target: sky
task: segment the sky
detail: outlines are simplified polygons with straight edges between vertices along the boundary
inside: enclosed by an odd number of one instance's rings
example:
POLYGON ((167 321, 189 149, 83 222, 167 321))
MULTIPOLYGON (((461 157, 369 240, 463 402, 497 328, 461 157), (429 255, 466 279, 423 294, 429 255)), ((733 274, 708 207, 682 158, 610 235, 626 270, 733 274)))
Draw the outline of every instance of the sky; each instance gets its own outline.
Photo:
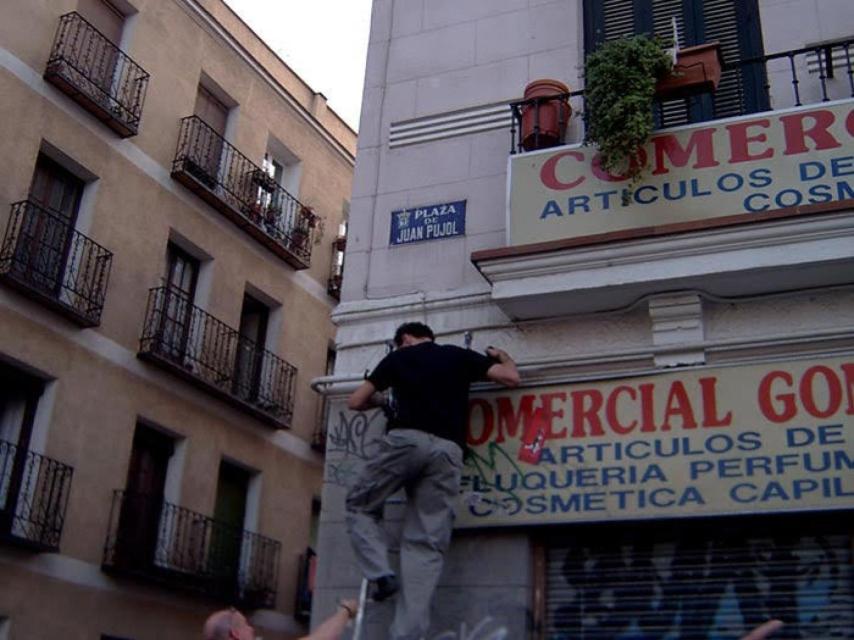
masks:
POLYGON ((358 129, 370 20, 371 0, 224 0, 313 90, 324 94, 330 107, 354 129, 358 129))

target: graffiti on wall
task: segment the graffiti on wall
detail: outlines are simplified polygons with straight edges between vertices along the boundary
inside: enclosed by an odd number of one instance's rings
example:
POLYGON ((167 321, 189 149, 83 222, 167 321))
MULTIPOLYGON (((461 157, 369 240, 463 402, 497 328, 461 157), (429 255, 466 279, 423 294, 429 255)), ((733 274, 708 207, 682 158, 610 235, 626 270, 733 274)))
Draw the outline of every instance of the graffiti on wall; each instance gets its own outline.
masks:
POLYGON ((739 636, 770 618, 779 618, 787 624, 775 637, 785 638, 854 637, 854 614, 851 607, 851 559, 846 536, 801 536, 745 539, 722 537, 685 538, 677 542, 657 542, 651 539, 605 545, 583 545, 551 553, 564 553, 561 575, 550 586, 553 602, 548 618, 549 640, 642 638, 722 640, 739 636))
POLYGON ((352 486, 365 461, 373 456, 377 447, 378 439, 384 431, 385 424, 380 411, 356 412, 339 410, 336 415, 330 418, 327 434, 327 447, 326 482, 343 487, 352 486))

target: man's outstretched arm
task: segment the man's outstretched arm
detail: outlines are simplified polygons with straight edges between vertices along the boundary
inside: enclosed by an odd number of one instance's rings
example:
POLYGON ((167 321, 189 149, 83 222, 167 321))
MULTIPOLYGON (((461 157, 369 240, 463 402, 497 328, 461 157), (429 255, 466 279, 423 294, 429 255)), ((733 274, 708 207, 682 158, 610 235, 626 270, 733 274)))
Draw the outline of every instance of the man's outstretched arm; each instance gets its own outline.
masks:
POLYGON ((376 388, 371 381, 365 380, 349 397, 347 403, 348 408, 352 410, 366 410, 379 405, 372 401, 372 398, 376 392, 376 388))
POLYGON ((516 387, 520 382, 520 376, 515 363, 509 355, 505 351, 492 347, 488 347, 486 351, 487 354, 498 361, 489 368, 486 374, 488 379, 508 387, 516 387))
POLYGON ((349 621, 355 617, 358 604, 357 600, 347 600, 341 602, 335 613, 327 619, 314 631, 307 636, 300 638, 300 640, 339 640, 342 636, 345 629, 349 621))

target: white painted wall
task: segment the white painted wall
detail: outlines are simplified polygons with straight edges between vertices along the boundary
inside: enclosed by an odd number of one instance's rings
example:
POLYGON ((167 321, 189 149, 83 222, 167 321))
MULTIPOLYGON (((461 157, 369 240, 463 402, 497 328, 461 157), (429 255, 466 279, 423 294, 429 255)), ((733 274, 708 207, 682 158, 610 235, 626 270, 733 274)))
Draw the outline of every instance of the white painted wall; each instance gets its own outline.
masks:
MULTIPOLYGON (((514 322, 495 304, 489 283, 471 263, 472 251, 505 246, 507 160, 511 144, 509 127, 394 148, 388 147, 390 125, 519 99, 528 81, 549 76, 579 89, 583 51, 581 0, 375 0, 355 173, 342 300, 333 317, 339 326, 335 377, 340 381, 330 389, 340 400, 330 413, 330 427, 341 427, 340 398, 385 355, 385 342, 400 322, 416 319, 431 324, 440 341, 462 344, 464 331, 472 331, 476 350, 491 344, 508 349, 522 366, 524 384, 534 385, 644 373, 674 366, 756 361, 854 350, 854 288, 836 285, 838 273, 816 289, 800 289, 794 279, 791 292, 762 293, 762 272, 754 272, 749 296, 735 291, 728 298, 704 291, 702 276, 685 291, 669 291, 666 286, 638 299, 616 301, 608 311, 550 311, 547 296, 541 312, 527 320, 514 322), (467 199, 466 236, 390 248, 390 214, 394 209, 467 199)), ((766 53, 853 35, 851 3, 843 0, 760 0, 766 53)), ((314 612, 327 611, 335 598, 357 588, 358 581, 343 526, 343 490, 331 480, 336 457, 328 455, 319 549, 320 563, 314 612)), ((772 243, 761 250, 792 256, 792 262, 818 261, 828 247, 812 244, 802 253, 772 243)), ((500 538, 484 531, 473 556, 483 568, 500 538)), ((624 277, 639 278, 659 272, 668 254, 657 260, 651 250, 648 264, 633 267, 624 277)), ((509 599, 508 612, 527 597, 527 586, 502 582, 509 599)), ((447 582, 472 564, 454 546, 447 582)), ((602 275, 610 253, 605 246, 588 270, 572 276, 602 275)), ((713 248, 701 258, 711 273, 727 263, 713 248)), ((504 554, 527 553, 524 536, 514 539, 504 554)), ((525 283, 515 282, 518 304, 525 305, 525 283)), ((606 298, 616 281, 603 284, 601 295, 606 298)), ((788 90, 789 76, 771 79, 788 90)), ((581 127, 575 122, 569 134, 578 141, 581 127)), ((557 267, 547 276, 559 283, 562 275, 557 267)), ((848 242, 847 259, 854 259, 854 242, 848 242)), ((836 235, 837 245, 851 236, 836 235)), ((678 275, 678 259, 669 267, 678 275)))

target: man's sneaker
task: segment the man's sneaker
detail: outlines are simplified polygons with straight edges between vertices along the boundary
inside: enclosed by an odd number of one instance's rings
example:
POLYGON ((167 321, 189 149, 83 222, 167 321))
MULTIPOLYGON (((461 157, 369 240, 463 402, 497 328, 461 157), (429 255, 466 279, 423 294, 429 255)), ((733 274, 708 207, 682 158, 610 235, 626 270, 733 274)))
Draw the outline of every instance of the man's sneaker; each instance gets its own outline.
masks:
POLYGON ((383 601, 391 597, 397 593, 399 589, 399 584, 395 575, 387 575, 379 578, 374 581, 374 585, 373 600, 377 602, 383 601))

